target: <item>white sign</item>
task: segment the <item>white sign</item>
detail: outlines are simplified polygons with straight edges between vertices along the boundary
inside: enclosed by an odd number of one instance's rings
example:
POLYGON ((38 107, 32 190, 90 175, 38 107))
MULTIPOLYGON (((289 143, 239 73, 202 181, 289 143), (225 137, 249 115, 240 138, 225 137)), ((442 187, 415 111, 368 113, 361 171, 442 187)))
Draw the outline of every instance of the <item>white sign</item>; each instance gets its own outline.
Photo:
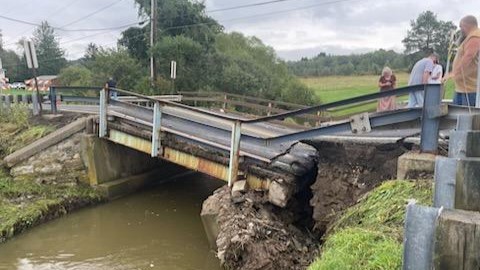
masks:
POLYGON ((176 63, 177 65, 176 61, 171 61, 171 79, 176 79, 176 71, 177 67, 176 63))
POLYGON ((1 70, 3 66, 2 65, 2 61, 0 57, 0 68, 1 70))
POLYGON ((34 44, 32 41, 29 41, 25 40, 24 42, 25 54, 28 68, 38 68, 38 62, 34 44))

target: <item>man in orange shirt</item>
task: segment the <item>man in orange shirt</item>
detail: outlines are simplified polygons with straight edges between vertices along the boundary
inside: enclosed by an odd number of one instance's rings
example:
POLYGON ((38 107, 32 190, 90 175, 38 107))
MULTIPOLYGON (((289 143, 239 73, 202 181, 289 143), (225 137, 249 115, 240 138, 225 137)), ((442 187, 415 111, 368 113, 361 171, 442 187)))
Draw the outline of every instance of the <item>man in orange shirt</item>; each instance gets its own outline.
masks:
POLYGON ((480 31, 477 20, 474 16, 465 16, 460 23, 460 28, 464 38, 463 42, 460 45, 453 63, 453 68, 451 74, 446 78, 453 78, 455 82, 455 93, 453 102, 457 105, 471 106, 475 106, 477 85, 478 68, 480 45, 480 31))

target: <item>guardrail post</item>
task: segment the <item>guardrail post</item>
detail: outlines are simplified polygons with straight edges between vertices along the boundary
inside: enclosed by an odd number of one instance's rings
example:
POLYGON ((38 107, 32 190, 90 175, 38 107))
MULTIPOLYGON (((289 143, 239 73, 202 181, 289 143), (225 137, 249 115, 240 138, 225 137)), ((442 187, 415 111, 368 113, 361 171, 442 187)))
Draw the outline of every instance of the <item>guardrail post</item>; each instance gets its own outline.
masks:
POLYGON ((36 92, 35 91, 32 95, 32 102, 33 114, 34 116, 39 115, 39 103, 38 103, 39 101, 38 96, 36 92))
POLYGON ((270 102, 269 101, 268 106, 267 116, 270 116, 272 112, 272 103, 270 102))
POLYGON ((6 109, 9 110, 10 110, 13 97, 12 95, 6 95, 5 100, 6 109))
POLYGON ((49 96, 50 94, 51 110, 54 115, 55 114, 57 113, 57 97, 56 88, 54 87, 50 87, 49 89, 50 91, 49 96))
POLYGON ((159 154, 162 154, 161 147, 161 123, 162 117, 161 106, 159 102, 155 102, 154 104, 153 117, 153 122, 152 139, 152 143, 151 156, 154 157, 158 157, 159 154))
POLYGON ((222 109, 225 110, 226 110, 227 104, 227 98, 228 98, 226 94, 225 94, 223 98, 223 102, 224 101, 222 105, 222 109))
POLYGON ((435 153, 438 147, 438 141, 440 122, 440 117, 442 116, 441 97, 441 92, 440 85, 426 85, 424 93, 424 100, 422 116, 421 131, 421 140, 420 144, 422 152, 426 152, 435 153))
POLYGON ((107 91, 105 88, 100 91, 100 102, 99 121, 99 137, 102 138, 106 136, 107 134, 107 91))
POLYGON ((229 187, 232 187, 234 182, 237 180, 239 168, 240 141, 241 135, 241 122, 242 121, 236 120, 232 127, 231 142, 230 154, 229 163, 228 179, 228 183, 229 187))

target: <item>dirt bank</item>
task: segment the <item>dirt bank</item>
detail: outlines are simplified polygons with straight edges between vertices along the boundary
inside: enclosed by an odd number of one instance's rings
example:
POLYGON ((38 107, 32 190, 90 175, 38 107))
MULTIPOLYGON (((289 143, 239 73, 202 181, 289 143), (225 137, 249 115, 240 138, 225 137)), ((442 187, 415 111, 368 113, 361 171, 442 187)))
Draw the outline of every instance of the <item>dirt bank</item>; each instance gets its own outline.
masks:
POLYGON ((406 151, 409 145, 397 144, 383 144, 379 145, 365 144, 355 144, 349 143, 345 144, 328 142, 317 142, 310 143, 319 151, 318 175, 315 183, 311 186, 313 197, 309 202, 313 208, 313 218, 315 222, 314 230, 318 236, 324 233, 329 223, 339 214, 348 207, 352 205, 365 193, 371 190, 385 180, 394 179, 396 175, 397 163, 398 157, 406 151))
POLYGON ((307 230, 302 230, 295 226, 296 217, 291 210, 276 207, 269 203, 264 192, 250 191, 240 197, 232 199, 229 188, 225 186, 216 191, 203 205, 218 206, 218 223, 219 233, 216 243, 218 247, 218 256, 223 265, 227 269, 257 270, 276 269, 305 269, 317 254, 318 244, 307 230))
POLYGON ((362 195, 376 187, 384 181, 395 177, 398 157, 412 146, 404 143, 375 145, 367 144, 347 144, 316 141, 310 143, 319 151, 318 167, 304 176, 312 179, 303 183, 309 183, 305 188, 301 188, 285 208, 278 208, 268 202, 263 192, 249 191, 240 197, 232 198, 228 188, 224 187, 218 190, 204 203, 204 207, 216 207, 218 234, 216 241, 218 256, 227 269, 255 270, 262 269, 306 269, 318 253, 321 240, 328 226, 341 212, 357 202, 362 195))

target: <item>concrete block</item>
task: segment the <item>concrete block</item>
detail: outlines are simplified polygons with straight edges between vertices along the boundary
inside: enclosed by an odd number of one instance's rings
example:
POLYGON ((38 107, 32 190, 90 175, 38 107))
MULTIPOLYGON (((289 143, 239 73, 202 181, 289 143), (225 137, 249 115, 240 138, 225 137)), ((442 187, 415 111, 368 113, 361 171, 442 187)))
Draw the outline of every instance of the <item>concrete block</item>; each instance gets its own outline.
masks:
POLYGON ((433 267, 427 269, 454 269, 475 270, 480 269, 480 234, 477 232, 480 231, 480 213, 457 210, 446 210, 441 213, 438 219, 435 233, 433 267))
POLYGON ((480 130, 480 114, 462 114, 464 115, 459 115, 457 121, 457 125, 456 130, 461 131, 469 131, 474 130, 472 131, 478 130, 476 131, 480 130))
POLYGON ((455 190, 456 176, 458 161, 457 159, 441 157, 437 157, 435 166, 434 187, 434 207, 443 207, 447 209, 453 209, 455 202, 455 190))
POLYGON ((480 157, 480 141, 480 131, 455 131, 450 134, 449 147, 449 157, 455 158, 476 157, 480 157))
POLYGON ((397 179, 413 179, 417 177, 414 177, 420 173, 434 174, 434 172, 436 155, 428 153, 423 153, 409 152, 402 155, 398 158, 397 175, 397 179))
POLYGON ((455 209, 458 209, 474 211, 480 211, 480 158, 467 158, 465 159, 458 160, 456 174, 455 202, 455 209))
POLYGON ((231 194, 232 198, 236 198, 241 196, 242 195, 247 191, 248 187, 247 181, 245 180, 235 181, 234 183, 231 190, 231 194))
POLYGON ((292 188, 290 188, 287 184, 283 182, 281 183, 278 181, 272 181, 269 186, 268 194, 268 198, 269 202, 277 206, 282 207, 282 208, 286 206, 292 194, 292 188))
POLYGON ((218 194, 214 194, 209 197, 203 202, 201 214, 200 214, 203 226, 210 246, 213 250, 217 250, 217 246, 216 242, 220 229, 218 223, 218 217, 220 209, 222 205, 220 199, 222 198, 218 194))

